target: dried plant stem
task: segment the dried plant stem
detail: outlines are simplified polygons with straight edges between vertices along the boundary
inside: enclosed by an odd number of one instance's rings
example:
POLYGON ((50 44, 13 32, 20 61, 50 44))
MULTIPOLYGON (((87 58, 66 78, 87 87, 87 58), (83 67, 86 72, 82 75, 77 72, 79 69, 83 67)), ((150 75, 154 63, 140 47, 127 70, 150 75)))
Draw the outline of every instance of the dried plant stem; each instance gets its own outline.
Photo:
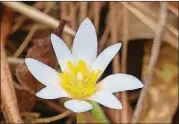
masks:
POLYGON ((16 65, 20 64, 23 64, 24 63, 24 59, 20 58, 12 57, 8 57, 7 60, 9 64, 18 64, 16 65))
MULTIPOLYGON (((152 30, 155 31, 155 29, 157 25, 157 23, 152 19, 147 16, 142 12, 128 3, 122 3, 125 7, 137 17, 152 30)), ((174 48, 178 50, 178 41, 177 37, 176 37, 172 35, 168 32, 164 32, 165 35, 164 36, 165 41, 168 43, 174 48)))
MULTIPOLYGON (((32 28, 31 27, 30 31, 26 37, 23 42, 14 54, 13 57, 18 57, 24 50, 30 41, 37 30, 37 29, 39 25, 40 24, 34 24, 32 28)), ((47 5, 45 9, 44 8, 44 13, 47 14, 48 14, 53 7, 55 3, 53 2, 48 2, 46 3, 47 5)))
POLYGON ((87 14, 87 12, 88 2, 80 2, 80 8, 79 6, 80 13, 79 11, 80 15, 79 13, 80 16, 79 19, 79 23, 80 23, 86 18, 87 14))
POLYGON ((74 30, 75 29, 77 28, 77 23, 76 18, 77 14, 76 16, 77 8, 78 7, 76 7, 74 2, 70 2, 70 16, 71 20, 70 18, 71 26, 74 30))
POLYGON ((101 3, 99 2, 94 2, 94 23, 97 34, 99 30, 99 28, 100 17, 101 7, 101 3))
POLYGON ((68 110, 66 111, 61 114, 56 115, 56 116, 44 118, 39 118, 34 120, 35 123, 49 123, 55 121, 56 121, 65 117, 69 115, 70 113, 71 115, 71 111, 68 110))
POLYGON ((17 101, 14 88, 13 86, 11 74, 7 63, 7 59, 5 53, 2 42, 1 43, 1 99, 2 103, 1 101, 1 106, 3 113, 5 117, 9 124, 10 123, 23 123, 23 122, 20 115, 17 103, 17 101))
MULTIPOLYGON (((13 9, 18 12, 19 12, 24 15, 34 20, 49 26, 50 27, 54 29, 58 27, 60 25, 60 21, 59 21, 56 19, 52 17, 47 15, 40 11, 36 9, 21 2, 0 2, 7 6, 13 9)), ((69 34, 73 36, 75 35, 75 31, 67 26, 65 26, 64 31, 64 32, 69 34)))
MULTIPOLYGON (((110 17, 110 21, 111 25, 110 23, 111 36, 111 40, 112 44, 114 44, 118 41, 117 32, 117 24, 115 20, 117 17, 117 10, 118 6, 116 4, 118 3, 112 2, 110 4, 110 15, 111 13, 110 17)), ((120 71, 120 66, 119 57, 120 59, 119 54, 118 54, 114 57, 113 62, 113 66, 112 66, 114 74, 115 73, 119 73, 120 71)), ((121 114, 120 110, 116 110, 115 113, 115 123, 120 123, 121 121, 121 114)), ((120 93, 117 93, 115 94, 117 98, 121 97, 120 93)))
POLYGON ((155 33, 155 35, 153 43, 151 52, 151 56, 148 68, 148 72, 146 77, 144 81, 145 83, 145 85, 140 95, 136 108, 133 118, 132 123, 136 123, 139 122, 139 121, 144 104, 145 106, 144 99, 145 98, 149 85, 151 85, 152 82, 151 81, 154 68, 156 64, 160 49, 161 43, 162 41, 161 40, 163 31, 167 16, 167 7, 168 3, 166 2, 161 2, 160 14, 159 17, 155 33))
POLYGON ((108 23, 105 28, 104 32, 99 42, 99 51, 98 49, 99 53, 101 53, 104 48, 105 45, 108 39, 108 37, 110 33, 110 24, 108 23))
POLYGON ((28 116, 26 117, 31 116, 32 116, 36 118, 40 117, 40 113, 34 112, 24 112, 20 114, 22 115, 20 116, 28 116))
POLYGON ((36 31, 38 27, 38 26, 36 23, 31 29, 30 31, 20 46, 13 55, 13 57, 16 57, 20 56, 20 55, 24 50, 32 38, 36 31))
MULTIPOLYGON (((127 58, 128 42, 128 20, 129 22, 128 17, 129 17, 128 15, 128 11, 123 5, 123 31, 122 44, 123 42, 122 49, 122 64, 121 69, 122 73, 126 73, 127 72, 127 68, 126 70, 127 67, 126 65, 127 63, 127 58)), ((121 92, 121 100, 123 107, 121 114, 121 123, 128 123, 130 122, 128 112, 129 112, 128 109, 128 103, 127 92, 121 92)))
MULTIPOLYGON (((148 8, 147 4, 146 6, 145 3, 139 2, 135 2, 131 3, 133 4, 145 13, 149 14, 150 17, 148 18, 154 18, 154 20, 156 20, 158 16, 158 15, 151 10, 149 6, 148 8)), ((171 24, 167 24, 167 22, 165 25, 168 30, 172 32, 170 33, 173 33, 178 39, 178 29, 177 29, 173 26, 171 24)))
MULTIPOLYGON (((12 33, 13 33, 17 31, 20 27, 27 19, 27 18, 23 16, 21 16, 17 17, 17 19, 16 23, 12 28, 11 34, 12 33)), ((38 9, 40 9, 44 8, 44 2, 37 2, 32 6, 38 9)))
POLYGON ((12 28, 13 20, 15 14, 13 10, 12 9, 8 7, 4 7, 3 10, 3 12, 1 20, 1 43, 2 41, 5 46, 7 42, 8 41, 8 37, 12 28), (3 36, 2 34, 3 32, 3 36))

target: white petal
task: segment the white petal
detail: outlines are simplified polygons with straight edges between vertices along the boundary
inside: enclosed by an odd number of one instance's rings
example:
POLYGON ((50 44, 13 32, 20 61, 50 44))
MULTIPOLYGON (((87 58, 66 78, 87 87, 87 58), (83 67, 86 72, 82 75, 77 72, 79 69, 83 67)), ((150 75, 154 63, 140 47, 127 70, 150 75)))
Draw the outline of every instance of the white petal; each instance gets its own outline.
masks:
POLYGON ((89 98, 87 99, 92 100, 101 104, 109 108, 114 109, 122 109, 122 106, 120 102, 112 93, 105 91, 101 91, 97 92, 92 96, 89 98))
POLYGON ((48 86, 39 91, 36 95, 37 96, 44 99, 55 99, 63 97, 68 97, 70 96, 66 93, 67 92, 62 89, 62 88, 54 86, 48 86))
POLYGON ((129 90, 133 90, 135 89, 142 88, 143 86, 142 82, 135 77, 130 75, 117 73, 118 74, 114 74, 107 77, 97 84, 97 88, 100 89, 109 91, 113 93, 118 92, 129 90))
POLYGON ((92 105, 85 101, 74 100, 70 100, 64 103, 64 105, 65 107, 76 113, 79 113, 88 111, 92 109, 93 108, 92 105))
POLYGON ((59 81, 58 78, 59 80, 58 72, 54 70, 54 69, 47 65, 46 65, 39 61, 31 58, 27 58, 26 57, 25 62, 29 70, 36 79, 43 84, 47 86, 50 85, 55 84, 59 81))
POLYGON ((103 72, 114 57, 117 53, 121 47, 121 43, 117 43, 117 44, 112 45, 107 48, 101 53, 100 54, 97 58, 92 65, 92 70, 94 70, 99 71, 97 70, 102 70, 102 72, 103 72))
POLYGON ((63 41, 63 40, 59 38, 59 37, 54 34, 51 34, 51 37, 52 45, 54 49, 56 56, 61 68, 62 72, 65 72, 67 69, 67 64, 66 66, 67 61, 69 61, 73 62, 73 58, 71 52, 63 41))
POLYGON ((81 24, 74 39, 72 51, 73 56, 76 62, 80 59, 84 60, 88 63, 87 64, 91 66, 92 62, 96 59, 97 51, 97 38, 95 29, 91 21, 87 18, 81 23, 81 24))

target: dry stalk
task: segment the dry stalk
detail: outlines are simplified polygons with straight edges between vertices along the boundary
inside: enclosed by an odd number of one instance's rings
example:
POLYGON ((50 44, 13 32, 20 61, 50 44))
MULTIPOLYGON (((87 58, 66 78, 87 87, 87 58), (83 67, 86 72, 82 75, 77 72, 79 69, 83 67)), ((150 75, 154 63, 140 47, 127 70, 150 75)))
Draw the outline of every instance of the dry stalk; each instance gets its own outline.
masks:
MULTIPOLYGON (((37 30, 37 29, 39 25, 40 24, 34 24, 32 28, 31 27, 30 31, 26 37, 23 42, 14 54, 13 57, 17 57, 20 56, 20 55, 24 50, 34 35, 37 30)), ((47 14, 48 14, 53 7, 55 3, 53 2, 48 2, 45 4, 47 4, 44 10, 44 13, 47 14)))
POLYGON ((94 7, 92 2, 89 3, 88 15, 88 19, 89 17, 92 21, 94 17, 94 13, 93 10, 94 12, 94 7))
POLYGON ((56 121, 65 117, 69 115, 70 113, 71 115, 71 111, 68 110, 66 111, 61 114, 56 115, 56 116, 44 118, 38 118, 33 121, 36 123, 49 123, 55 121, 56 121))
POLYGON ((32 116, 36 118, 38 118, 40 115, 40 113, 34 112, 24 112, 20 114, 22 115, 20 116, 28 116, 26 117, 32 116))
POLYGON ((79 23, 81 23, 87 16, 87 12, 88 2, 80 2, 79 5, 80 3, 79 12, 79 23))
POLYGON ((8 7, 4 7, 3 9, 3 13, 0 18, 1 18, 1 43, 2 41, 5 46, 8 40, 8 38, 10 34, 10 32, 12 28, 13 20, 15 13, 12 9, 8 7), (2 34, 3 32, 3 36, 2 34))
POLYGON ((104 32, 99 42, 99 48, 98 52, 101 53, 104 48, 105 45, 108 39, 108 37, 110 33, 110 24, 108 23, 105 28, 104 32))
MULTIPOLYGON (((110 23, 111 36, 111 40, 112 44, 114 44, 118 41, 117 28, 116 29, 117 25, 117 24, 115 20, 117 17, 117 12, 118 8, 117 3, 113 2, 111 2, 110 5, 110 20, 111 18, 110 23)), ((119 60, 120 58, 118 53, 114 58, 112 62, 113 62, 113 66, 112 66, 114 74, 115 73, 119 73, 120 71, 120 64, 119 60)), ((120 119, 121 114, 120 110, 116 110, 115 113, 115 123, 120 123, 121 121, 121 117, 120 119)), ((120 93, 117 93, 115 94, 117 98, 121 97, 120 93)))
POLYGON ((2 100, 1 106, 4 116, 8 122, 9 123, 23 123, 22 119, 21 119, 17 103, 17 101, 14 88, 13 86, 11 74, 9 68, 7 61, 6 55, 4 49, 2 42, 1 43, 1 102, 2 100))
POLYGON ((72 29, 76 30, 77 26, 76 15, 77 17, 76 13, 77 11, 77 7, 74 2, 70 2, 70 19, 71 17, 70 21, 72 29))
MULTIPOLYGON (((142 3, 136 2, 131 3, 133 4, 140 9, 140 10, 149 15, 149 18, 154 18, 152 19, 157 20, 158 15, 151 10, 146 4, 145 6, 145 3, 140 2, 142 3)), ((178 31, 173 25, 169 24, 166 23, 165 25, 168 30, 172 33, 178 38, 178 31)))
POLYGON ((143 88, 139 98, 133 118, 132 123, 136 123, 139 122, 139 121, 143 107, 145 103, 144 104, 144 99, 147 93, 147 91, 152 82, 151 82, 153 71, 155 67, 159 53, 161 44, 162 42, 161 40, 163 31, 167 16, 167 7, 168 3, 166 2, 161 2, 160 13, 159 12, 159 17, 156 29, 153 43, 152 47, 150 60, 148 68, 148 72, 146 77, 144 81, 145 83, 145 84, 144 88, 143 88))
MULTIPOLYGON (((28 18, 27 18, 23 16, 20 16, 16 18, 16 23, 12 28, 11 34, 12 33, 13 33, 17 31, 20 27, 28 18)), ((36 2, 33 6, 34 8, 39 9, 43 9, 44 7, 44 2, 36 2)))
MULTIPOLYGON (((21 2, 0 2, 3 4, 6 6, 7 6, 20 13, 34 20, 49 26, 50 27, 54 29, 58 27, 60 25, 60 21, 50 16, 49 16, 42 12, 36 9, 21 2)), ((73 36, 74 36, 76 32, 72 29, 67 26, 65 26, 64 31, 64 32, 73 36)))
POLYGON ((7 60, 9 64, 14 64, 18 65, 19 64, 23 64, 24 63, 24 59, 20 58, 12 57, 8 57, 7 60))
MULTIPOLYGON (((142 12, 128 3, 122 3, 125 7, 137 17, 152 30, 155 31, 155 29, 157 25, 157 23, 152 19, 147 16, 142 12)), ((165 36, 164 34, 164 38, 168 44, 169 44, 174 48, 178 50, 178 39, 168 32, 164 32, 165 36)))
MULTIPOLYGON (((122 47, 122 64, 121 69, 122 73, 127 73, 127 58, 128 42, 128 27, 129 29, 128 24, 129 21, 128 16, 129 18, 128 14, 128 10, 123 6, 123 29, 122 44, 123 42, 122 47)), ((128 123, 130 122, 129 117, 128 111, 129 113, 128 103, 127 92, 121 92, 121 100, 123 107, 121 114, 121 122, 124 123, 128 123)))
POLYGON ((97 34, 99 30, 100 16, 101 12, 101 8, 102 6, 100 2, 94 2, 94 23, 97 34))

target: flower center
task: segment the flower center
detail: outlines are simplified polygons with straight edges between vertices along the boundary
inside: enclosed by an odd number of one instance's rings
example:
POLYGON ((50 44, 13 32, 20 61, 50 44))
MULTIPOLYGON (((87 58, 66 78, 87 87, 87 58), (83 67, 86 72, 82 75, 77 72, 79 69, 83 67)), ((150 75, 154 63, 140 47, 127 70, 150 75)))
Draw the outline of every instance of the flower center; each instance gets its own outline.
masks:
POLYGON ((84 99, 82 98, 88 97, 95 93, 96 89, 96 82, 98 78, 102 71, 100 70, 96 72, 93 70, 92 70, 89 72, 88 70, 85 62, 81 60, 79 60, 77 64, 78 65, 73 65, 72 62, 69 61, 68 63, 68 67, 69 71, 68 72, 60 73, 59 74, 62 80, 61 85, 73 98, 80 99, 84 99))

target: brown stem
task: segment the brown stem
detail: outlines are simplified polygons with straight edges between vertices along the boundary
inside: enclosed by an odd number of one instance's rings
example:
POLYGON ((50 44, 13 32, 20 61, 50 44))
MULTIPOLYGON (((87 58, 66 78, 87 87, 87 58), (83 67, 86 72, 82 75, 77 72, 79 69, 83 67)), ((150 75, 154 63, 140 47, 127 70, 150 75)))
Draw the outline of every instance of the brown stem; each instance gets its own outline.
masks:
POLYGON ((163 31, 167 16, 167 9, 168 3, 166 2, 161 2, 160 13, 159 12, 159 17, 156 29, 153 43, 151 52, 151 56, 148 68, 148 72, 146 77, 144 81, 145 83, 145 85, 140 95, 133 118, 132 123, 136 123, 139 122, 140 117, 145 104, 144 101, 145 96, 146 96, 149 85, 151 85, 152 82, 151 82, 153 71, 155 67, 159 53, 161 44, 162 42, 161 40, 163 31))
MULTIPOLYGON (((24 50, 32 38, 36 32, 38 28, 39 24, 34 24, 30 30, 28 34, 20 46, 14 54, 13 57, 18 57, 24 50)), ((47 5, 44 10, 44 13, 47 14, 48 14, 53 7, 54 6, 54 2, 48 2, 46 3, 47 5)))
MULTIPOLYGON (((128 13, 127 9, 123 6, 123 31, 122 44, 123 42, 122 47, 122 64, 121 69, 122 73, 126 73, 127 67, 126 65, 127 61, 127 57, 128 41, 128 27, 129 29, 128 24, 128 13)), ((123 108, 121 112, 121 123, 129 123, 130 119, 129 121, 128 105, 128 103, 127 92, 121 92, 121 102, 123 106, 123 108)))
POLYGON ((7 65, 7 60, 5 52, 3 46, 2 41, 1 43, 1 101, 2 101, 1 105, 3 113, 5 117, 9 124, 10 123, 23 123, 22 119, 21 118, 17 103, 17 101, 14 88, 13 86, 12 79, 8 64, 7 65))

